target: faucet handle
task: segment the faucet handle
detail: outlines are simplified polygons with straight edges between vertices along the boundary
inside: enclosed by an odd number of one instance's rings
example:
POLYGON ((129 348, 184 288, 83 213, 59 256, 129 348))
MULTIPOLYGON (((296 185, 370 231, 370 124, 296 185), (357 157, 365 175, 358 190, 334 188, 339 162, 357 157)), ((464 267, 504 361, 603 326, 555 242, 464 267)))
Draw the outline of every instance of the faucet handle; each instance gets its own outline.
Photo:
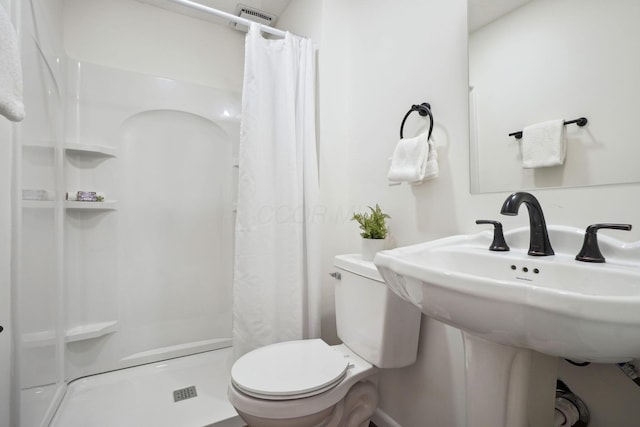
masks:
POLYGON ((628 231, 632 229, 632 225, 628 224, 600 223, 602 224, 594 224, 590 225, 586 228, 583 246, 580 251, 576 256, 575 259, 579 261, 585 262, 604 263, 605 259, 600 251, 597 238, 597 231, 602 228, 622 230, 628 231))
POLYGON ((495 251, 509 251, 510 249, 505 240, 503 233, 503 229, 502 225, 499 221, 489 220, 476 220, 476 224, 490 224, 494 226, 494 234, 493 241, 488 250, 495 251))

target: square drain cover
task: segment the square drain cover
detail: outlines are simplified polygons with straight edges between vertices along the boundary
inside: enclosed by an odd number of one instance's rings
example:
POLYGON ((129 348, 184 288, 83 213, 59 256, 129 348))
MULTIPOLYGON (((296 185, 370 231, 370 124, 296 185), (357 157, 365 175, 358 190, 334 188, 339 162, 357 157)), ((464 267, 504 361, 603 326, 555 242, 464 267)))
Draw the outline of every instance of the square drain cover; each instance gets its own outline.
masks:
POLYGON ((173 391, 174 402, 176 402, 192 398, 197 396, 196 386, 190 386, 185 388, 173 391))

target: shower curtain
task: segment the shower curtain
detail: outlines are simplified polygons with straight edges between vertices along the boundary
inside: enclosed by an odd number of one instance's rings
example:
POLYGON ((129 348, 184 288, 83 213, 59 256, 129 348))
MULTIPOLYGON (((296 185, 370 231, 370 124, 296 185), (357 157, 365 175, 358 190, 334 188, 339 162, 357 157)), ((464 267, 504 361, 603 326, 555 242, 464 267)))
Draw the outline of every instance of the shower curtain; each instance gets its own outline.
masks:
POLYGON ((245 42, 245 63, 239 155, 239 172, 235 243, 233 301, 233 344, 236 358, 257 347, 281 341, 318 337, 320 333, 319 237, 317 229, 318 175, 315 130, 315 51, 312 41, 286 33, 284 39, 270 40, 263 38, 258 25, 251 24, 245 42))

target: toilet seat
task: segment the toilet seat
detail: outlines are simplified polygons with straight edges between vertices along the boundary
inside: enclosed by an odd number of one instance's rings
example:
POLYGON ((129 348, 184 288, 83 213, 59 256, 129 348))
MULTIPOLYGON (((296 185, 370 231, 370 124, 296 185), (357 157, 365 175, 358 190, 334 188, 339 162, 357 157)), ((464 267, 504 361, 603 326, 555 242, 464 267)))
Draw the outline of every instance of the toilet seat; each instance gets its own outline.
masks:
POLYGON ((231 383, 240 391, 250 396, 267 400, 280 400, 301 399, 323 393, 333 388, 345 378, 349 365, 349 360, 320 339, 283 342, 263 347, 246 354, 236 361, 231 372, 231 383))
MULTIPOLYGON (((361 381, 374 378, 377 373, 378 369, 352 351, 344 344, 328 347, 349 362, 346 374, 342 380, 327 390, 305 398, 293 398, 276 400, 272 399, 265 399, 252 396, 242 391, 231 379, 228 391, 228 398, 232 405, 241 413, 248 414, 254 416, 278 420, 305 416, 323 411, 343 399, 352 386, 361 381)), ((260 365, 264 368, 264 363, 260 365)))

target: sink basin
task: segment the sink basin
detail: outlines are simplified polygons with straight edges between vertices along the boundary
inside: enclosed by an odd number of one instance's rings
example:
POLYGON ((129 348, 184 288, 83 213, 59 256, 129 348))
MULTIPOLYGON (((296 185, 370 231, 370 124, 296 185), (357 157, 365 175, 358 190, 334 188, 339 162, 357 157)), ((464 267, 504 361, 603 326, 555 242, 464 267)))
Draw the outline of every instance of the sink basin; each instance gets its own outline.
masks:
POLYGON ((544 354, 573 360, 606 363, 621 362, 640 357, 640 242, 630 244, 599 234, 600 248, 608 262, 601 264, 579 262, 574 259, 583 242, 584 229, 549 225, 548 230, 556 255, 543 257, 528 256, 529 227, 521 228, 504 233, 511 248, 510 252, 493 252, 488 250, 493 234, 489 231, 471 235, 454 236, 421 244, 379 252, 374 261, 388 285, 397 295, 415 305, 429 316, 478 337, 507 346, 534 350, 544 354))

